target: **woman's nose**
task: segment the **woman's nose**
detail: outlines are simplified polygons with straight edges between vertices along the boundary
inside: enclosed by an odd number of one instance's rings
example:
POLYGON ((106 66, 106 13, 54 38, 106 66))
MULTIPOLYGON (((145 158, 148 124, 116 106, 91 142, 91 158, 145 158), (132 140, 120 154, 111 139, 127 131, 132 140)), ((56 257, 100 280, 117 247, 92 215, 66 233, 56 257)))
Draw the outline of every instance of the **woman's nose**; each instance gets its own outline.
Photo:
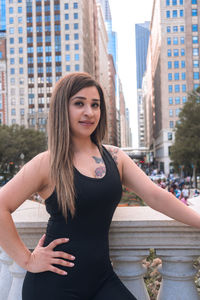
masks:
POLYGON ((85 105, 85 108, 84 113, 87 115, 93 115, 93 111, 91 106, 87 105, 85 105))

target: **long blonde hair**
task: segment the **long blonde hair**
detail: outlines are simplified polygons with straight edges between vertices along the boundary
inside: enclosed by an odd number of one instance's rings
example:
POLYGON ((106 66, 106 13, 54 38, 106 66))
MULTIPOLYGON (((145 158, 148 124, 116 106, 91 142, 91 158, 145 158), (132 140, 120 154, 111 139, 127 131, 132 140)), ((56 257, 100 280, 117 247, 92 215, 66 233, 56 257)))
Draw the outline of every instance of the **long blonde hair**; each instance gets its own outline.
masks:
POLYGON ((55 184, 59 207, 67 221, 68 210, 73 217, 75 213, 75 197, 74 178, 73 155, 71 145, 70 127, 69 118, 69 110, 68 110, 70 98, 82 89, 88 87, 94 86, 97 88, 100 98, 100 107, 101 113, 99 122, 95 130, 91 136, 91 140, 101 149, 101 141, 103 140, 106 130, 107 123, 106 116, 106 109, 103 91, 101 87, 96 80, 94 80, 88 73, 72 73, 65 76, 58 81, 53 91, 50 103, 50 106, 48 122, 48 147, 50 155, 50 174, 52 182, 55 184))

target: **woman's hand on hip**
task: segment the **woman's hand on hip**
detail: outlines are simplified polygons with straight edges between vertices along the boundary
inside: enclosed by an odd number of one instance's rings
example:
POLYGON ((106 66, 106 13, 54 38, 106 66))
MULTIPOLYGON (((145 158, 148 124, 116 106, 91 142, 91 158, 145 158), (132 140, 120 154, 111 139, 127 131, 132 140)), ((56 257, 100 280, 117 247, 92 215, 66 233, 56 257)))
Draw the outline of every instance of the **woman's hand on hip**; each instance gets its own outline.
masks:
POLYGON ((44 234, 31 254, 29 260, 27 264, 27 270, 33 273, 37 273, 46 271, 50 271, 61 275, 67 275, 67 272, 62 270, 55 266, 53 265, 59 265, 67 267, 73 267, 74 263, 65 260, 73 260, 76 258, 70 254, 60 251, 53 251, 54 248, 59 245, 65 243, 66 243, 70 240, 67 238, 60 238, 53 241, 47 246, 45 247, 43 246, 45 238, 44 234))

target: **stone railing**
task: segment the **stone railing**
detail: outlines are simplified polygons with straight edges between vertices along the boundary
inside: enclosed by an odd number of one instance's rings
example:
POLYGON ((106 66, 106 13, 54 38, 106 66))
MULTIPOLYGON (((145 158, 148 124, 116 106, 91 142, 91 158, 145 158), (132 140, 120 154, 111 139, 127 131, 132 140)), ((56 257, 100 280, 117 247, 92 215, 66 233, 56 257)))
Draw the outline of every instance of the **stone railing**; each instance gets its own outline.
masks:
MULTIPOLYGON (((149 248, 154 248, 158 257, 162 258, 162 266, 159 271, 162 275, 162 284, 158 295, 157 300, 200 300, 193 279, 196 271, 193 267, 193 262, 200 254, 200 230, 184 225, 169 218, 155 211, 148 207, 119 207, 116 211, 113 220, 110 232, 110 253, 114 268, 116 272, 125 284, 138 300, 150 300, 143 279, 143 277, 146 272, 142 262, 149 254, 149 248)), ((48 216, 43 205, 30 201, 26 201, 12 216, 22 239, 29 249, 33 250, 39 239, 45 231, 48 216)), ((26 271, 14 263, 3 250, 0 255, 0 300, 21 300, 21 289, 26 271)))

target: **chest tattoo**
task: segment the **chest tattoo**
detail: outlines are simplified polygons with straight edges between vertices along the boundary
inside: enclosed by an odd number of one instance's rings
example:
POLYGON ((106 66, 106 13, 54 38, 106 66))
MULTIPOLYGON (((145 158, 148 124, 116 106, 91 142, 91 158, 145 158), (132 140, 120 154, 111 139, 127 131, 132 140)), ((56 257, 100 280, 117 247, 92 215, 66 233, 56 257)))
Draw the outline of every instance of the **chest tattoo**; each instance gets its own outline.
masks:
POLYGON ((96 178, 100 178, 104 177, 104 176, 106 172, 106 170, 104 162, 102 158, 100 157, 101 158, 94 156, 91 157, 94 159, 97 164, 102 164, 96 168, 95 169, 95 176, 96 178))

